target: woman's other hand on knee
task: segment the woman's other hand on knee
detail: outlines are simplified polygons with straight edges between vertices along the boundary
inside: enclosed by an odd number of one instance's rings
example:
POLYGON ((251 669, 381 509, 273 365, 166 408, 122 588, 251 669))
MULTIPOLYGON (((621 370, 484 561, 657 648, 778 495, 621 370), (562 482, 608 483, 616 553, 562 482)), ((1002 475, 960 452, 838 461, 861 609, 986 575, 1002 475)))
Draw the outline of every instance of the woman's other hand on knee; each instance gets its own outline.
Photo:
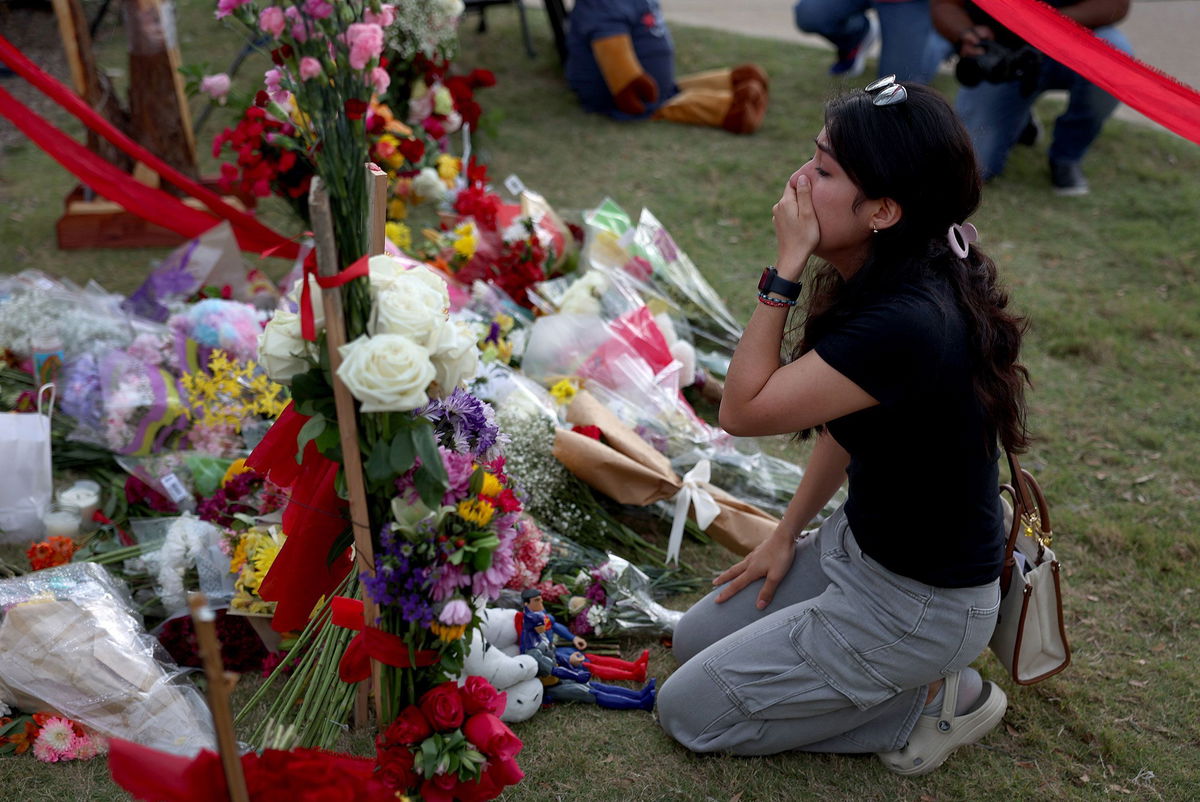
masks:
POLYGON ((725 602, 759 579, 764 580, 756 602, 757 609, 763 610, 771 603, 776 589, 791 567, 795 548, 794 538, 781 536, 778 529, 770 538, 759 545, 742 560, 718 576, 714 581, 714 585, 726 584, 714 601, 718 604, 725 602))

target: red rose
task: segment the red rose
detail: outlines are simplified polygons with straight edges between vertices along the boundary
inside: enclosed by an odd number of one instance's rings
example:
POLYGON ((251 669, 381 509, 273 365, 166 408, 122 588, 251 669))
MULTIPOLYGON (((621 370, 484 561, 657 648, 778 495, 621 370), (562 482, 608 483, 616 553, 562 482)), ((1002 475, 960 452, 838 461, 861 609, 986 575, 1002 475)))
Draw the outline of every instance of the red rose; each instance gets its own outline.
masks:
POLYGON ((501 788, 518 783, 523 779, 524 773, 513 759, 503 759, 497 758, 489 761, 484 773, 486 779, 501 788))
POLYGON ((344 108, 348 119, 353 120, 357 120, 364 117, 368 107, 366 102, 358 98, 348 98, 344 103, 344 108))
POLYGON ((429 736, 432 731, 429 723, 421 711, 415 705, 410 705, 400 713, 396 719, 377 740, 377 745, 381 742, 387 746, 400 745, 410 745, 419 743, 429 736))
POLYGON ((483 755, 496 760, 512 760, 523 746, 522 741, 497 717, 490 713, 480 713, 469 718, 463 728, 464 735, 483 755))
POLYGON ((380 744, 377 748, 378 775, 393 789, 403 791, 415 788, 419 783, 419 778, 413 768, 414 764, 414 755, 408 746, 399 744, 391 745, 380 744))
POLYGON ((454 802, 459 784, 457 775, 446 773, 448 774, 437 775, 424 781, 421 786, 420 794, 425 802, 454 802))
POLYGON ((463 698, 465 714, 470 715, 481 713, 490 713, 496 716, 501 715, 506 705, 507 698, 505 693, 497 691, 488 680, 480 676, 469 676, 461 690, 463 698))
POLYGON ((420 703, 420 710, 436 732, 455 729, 462 725, 464 718, 463 700, 456 683, 451 680, 436 686, 425 694, 420 703))
POLYGON ((461 802, 487 802, 499 796, 503 788, 497 784, 485 773, 479 779, 461 783, 456 790, 456 797, 461 802))
POLYGON ((598 426, 590 425, 573 425, 571 429, 572 431, 596 440, 600 442, 602 434, 601 430, 598 426))

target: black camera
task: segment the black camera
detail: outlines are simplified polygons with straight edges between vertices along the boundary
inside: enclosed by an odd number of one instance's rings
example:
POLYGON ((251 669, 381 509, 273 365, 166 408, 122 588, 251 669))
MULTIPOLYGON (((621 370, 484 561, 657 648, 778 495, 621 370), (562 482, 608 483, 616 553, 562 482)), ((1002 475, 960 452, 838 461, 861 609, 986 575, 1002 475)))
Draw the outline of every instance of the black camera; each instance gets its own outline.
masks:
POLYGON ((960 57, 956 66, 956 78, 963 86, 972 87, 985 81, 991 83, 1005 83, 1018 80, 1023 95, 1030 95, 1036 87, 1042 57, 1039 51, 1026 44, 1013 48, 988 38, 978 42, 983 52, 976 56, 960 57))

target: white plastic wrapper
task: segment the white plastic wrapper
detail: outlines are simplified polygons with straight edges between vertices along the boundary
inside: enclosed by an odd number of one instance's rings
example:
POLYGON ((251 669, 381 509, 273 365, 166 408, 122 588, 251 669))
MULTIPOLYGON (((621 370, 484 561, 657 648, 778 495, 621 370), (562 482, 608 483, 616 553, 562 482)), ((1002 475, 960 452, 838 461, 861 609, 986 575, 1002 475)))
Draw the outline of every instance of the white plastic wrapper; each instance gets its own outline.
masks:
POLYGON ((605 611, 604 634, 615 634, 659 636, 671 636, 684 613, 666 608, 651 597, 651 580, 641 569, 621 557, 609 552, 608 561, 601 569, 604 576, 604 588, 608 598, 605 611))
POLYGON ((125 587, 102 567, 91 563, 73 563, 0 582, 0 703, 31 712, 55 711, 105 736, 120 738, 161 750, 189 756, 216 746, 211 716, 202 696, 194 686, 179 679, 182 672, 144 629, 141 619, 134 613, 125 587))

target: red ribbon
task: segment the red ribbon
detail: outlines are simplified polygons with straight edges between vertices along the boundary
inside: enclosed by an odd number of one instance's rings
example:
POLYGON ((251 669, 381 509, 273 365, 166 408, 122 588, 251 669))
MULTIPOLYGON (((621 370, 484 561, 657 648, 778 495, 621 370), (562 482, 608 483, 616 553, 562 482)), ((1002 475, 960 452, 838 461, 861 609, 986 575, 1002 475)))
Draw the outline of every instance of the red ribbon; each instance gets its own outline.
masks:
POLYGON ((309 277, 313 277, 320 288, 329 289, 340 287, 355 279, 369 276, 369 256, 362 257, 345 269, 332 276, 324 277, 317 274, 317 267, 311 252, 303 265, 302 285, 300 303, 301 328, 302 338, 314 343, 316 339, 315 323, 310 301, 311 295, 309 277))
POLYGON ((1034 47, 1061 63, 1148 117, 1185 138, 1200 144, 1200 93, 1159 70, 1116 49, 1052 7, 1037 0, 974 0, 979 7, 1034 47))
POLYGON ((398 668, 424 667, 436 664, 440 659, 439 653, 431 650, 418 650, 413 654, 400 637, 366 625, 364 621, 364 605, 362 601, 336 596, 331 599, 331 620, 334 625, 360 632, 351 641, 339 663, 339 676, 344 682, 354 683, 367 679, 370 675, 370 659, 398 668))
POLYGON ((95 191, 148 221, 191 239, 206 231, 222 219, 230 220, 240 246, 245 250, 261 253, 275 247, 278 256, 295 259, 299 247, 251 216, 229 205, 217 194, 170 166, 160 158, 131 139, 90 107, 70 89, 39 68, 6 39, 0 35, 0 60, 91 129, 135 160, 144 163, 169 182, 205 204, 213 215, 189 207, 170 194, 141 184, 108 163, 50 124, 4 91, 0 89, 0 112, 36 144, 95 191))

